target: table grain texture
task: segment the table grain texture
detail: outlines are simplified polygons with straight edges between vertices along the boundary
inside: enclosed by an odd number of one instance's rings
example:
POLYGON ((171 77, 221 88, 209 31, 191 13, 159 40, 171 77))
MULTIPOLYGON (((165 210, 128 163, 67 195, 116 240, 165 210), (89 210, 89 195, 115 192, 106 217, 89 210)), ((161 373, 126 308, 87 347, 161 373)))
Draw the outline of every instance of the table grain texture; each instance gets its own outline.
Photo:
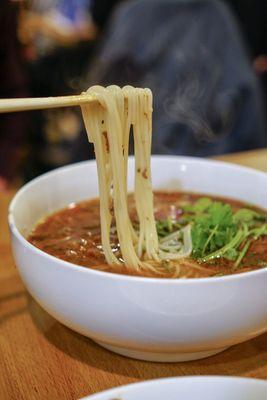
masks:
MULTIPOLYGON (((153 363, 128 359, 110 352, 100 347, 89 339, 63 326, 43 310, 26 291, 17 271, 12 256, 6 216, 9 203, 14 194, 14 190, 4 194, 0 193, 0 399, 31 400, 31 399, 72 400, 113 387, 143 380, 164 377, 191 375, 227 375, 253 377, 267 379, 267 333, 247 342, 233 347, 220 354, 203 360, 180 363, 153 363)), ((219 159, 256 168, 267 172, 267 149, 216 157, 219 159)))

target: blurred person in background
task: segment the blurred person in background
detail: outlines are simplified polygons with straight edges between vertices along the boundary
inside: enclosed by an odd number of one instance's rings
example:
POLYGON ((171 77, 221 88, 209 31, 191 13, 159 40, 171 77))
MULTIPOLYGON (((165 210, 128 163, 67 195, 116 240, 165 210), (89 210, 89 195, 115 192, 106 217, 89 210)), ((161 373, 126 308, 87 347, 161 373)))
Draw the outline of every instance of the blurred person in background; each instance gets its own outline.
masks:
MULTIPOLYGON (((152 87, 155 96, 154 100, 153 153, 182 154, 200 156, 206 156, 267 146, 266 128, 260 88, 254 75, 242 36, 232 15, 222 1, 204 0, 120 0, 57 0, 25 2, 21 10, 19 36, 25 47, 32 96, 46 96, 78 93, 94 84, 129 84, 152 87)), ((47 170, 69 163, 93 157, 93 149, 88 143, 78 107, 32 113, 31 143, 25 177, 29 179, 47 170)), ((241 10, 243 2, 236 0, 241 10)))
MULTIPOLYGON (((27 97, 27 82, 22 53, 22 48, 18 40, 17 33, 17 26, 19 10, 19 2, 7 0, 1 0, 0 19, 0 98, 27 97)), ((27 131, 27 115, 24 113, 16 113, 14 114, 1 114, 0 119, 0 192, 9 188, 19 174, 19 170, 22 161, 25 155, 25 147, 27 131)))
POLYGON ((127 83, 137 86, 150 87, 154 93, 153 136, 152 153, 177 154, 199 156, 209 156, 258 148, 267 146, 267 133, 262 92, 250 60, 244 38, 232 13, 224 1, 202 0, 137 0, 123 3, 113 15, 106 31, 99 51, 88 77, 87 86, 97 83, 103 85, 114 84, 123 85, 127 83))

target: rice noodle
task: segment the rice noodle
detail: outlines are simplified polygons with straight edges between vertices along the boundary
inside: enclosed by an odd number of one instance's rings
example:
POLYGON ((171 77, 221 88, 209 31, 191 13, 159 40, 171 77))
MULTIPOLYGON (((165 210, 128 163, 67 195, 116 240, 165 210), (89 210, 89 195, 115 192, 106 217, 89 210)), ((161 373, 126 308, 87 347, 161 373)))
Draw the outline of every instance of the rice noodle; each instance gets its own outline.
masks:
POLYGON ((172 234, 166 237, 166 240, 162 243, 162 241, 159 246, 159 256, 161 260, 175 260, 188 257, 191 254, 192 250, 191 229, 191 225, 187 225, 179 231, 175 232, 172 234), (180 251, 177 251, 173 244, 168 244, 168 240, 167 238, 169 238, 169 242, 172 242, 174 238, 179 237, 181 232, 183 236, 183 245, 178 241, 176 245, 176 246, 181 245, 181 247, 180 251), (168 250, 169 248, 169 251, 165 251, 168 250))
POLYGON ((110 86, 106 88, 95 86, 88 89, 84 95, 88 94, 97 99, 98 103, 90 104, 81 106, 89 141, 94 144, 98 173, 100 205, 101 235, 103 250, 108 264, 122 263, 112 252, 110 241, 110 232, 112 218, 111 207, 114 207, 114 215, 120 248, 125 265, 136 270, 143 268, 151 268, 140 260, 144 250, 149 258, 159 261, 158 252, 158 240, 153 210, 153 197, 151 181, 150 160, 151 156, 152 114, 152 92, 148 89, 142 89, 126 86, 122 89, 117 86, 110 86), (133 126, 135 150, 135 198, 136 208, 139 220, 139 238, 134 230, 129 216, 127 204, 127 172, 129 136, 131 126, 133 126))
POLYGON ((138 271, 146 269, 158 273, 161 269, 160 260, 177 260, 189 256, 192 250, 191 234, 189 225, 161 240, 159 245, 154 215, 150 165, 151 159, 152 119, 152 92, 148 89, 143 89, 126 86, 122 88, 113 85, 106 88, 99 86, 94 86, 88 89, 83 95, 90 95, 99 101, 81 106, 82 112, 89 141, 94 144, 98 175, 100 207, 101 238, 103 251, 108 264, 124 264, 126 268, 138 271), (135 159, 135 183, 134 192, 135 204, 139 222, 139 233, 135 231, 129 216, 127 197, 128 158, 129 138, 131 127, 133 128, 135 159), (114 218, 122 259, 116 256, 111 244, 110 235, 115 230, 111 226, 114 218))

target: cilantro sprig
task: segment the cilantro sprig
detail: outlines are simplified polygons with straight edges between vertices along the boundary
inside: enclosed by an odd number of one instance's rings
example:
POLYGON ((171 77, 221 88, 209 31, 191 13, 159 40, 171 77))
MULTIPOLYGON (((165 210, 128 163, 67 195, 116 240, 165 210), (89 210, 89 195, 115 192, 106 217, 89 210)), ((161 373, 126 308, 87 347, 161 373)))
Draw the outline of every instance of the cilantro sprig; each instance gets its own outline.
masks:
POLYGON ((191 210, 187 208, 188 211, 194 214, 192 231, 193 251, 192 256, 201 262, 206 262, 214 259, 223 257, 234 261, 234 267, 237 268, 241 263, 252 241, 263 235, 267 234, 267 225, 261 222, 266 220, 266 217, 251 209, 247 208, 241 208, 234 213, 230 205, 219 201, 212 201, 208 198, 201 198, 192 206, 191 210))
POLYGON ((235 269, 239 267, 249 248, 250 244, 261 236, 267 234, 267 215, 261 214, 250 208, 242 208, 234 212, 229 204, 219 201, 214 201, 207 197, 202 197, 192 204, 190 203, 183 206, 183 215, 176 221, 169 219, 157 222, 157 230, 160 238, 164 237, 177 230, 181 229, 181 227, 189 223, 191 224, 191 235, 193 247, 191 256, 200 262, 209 262, 218 258, 225 258, 233 261, 235 269))

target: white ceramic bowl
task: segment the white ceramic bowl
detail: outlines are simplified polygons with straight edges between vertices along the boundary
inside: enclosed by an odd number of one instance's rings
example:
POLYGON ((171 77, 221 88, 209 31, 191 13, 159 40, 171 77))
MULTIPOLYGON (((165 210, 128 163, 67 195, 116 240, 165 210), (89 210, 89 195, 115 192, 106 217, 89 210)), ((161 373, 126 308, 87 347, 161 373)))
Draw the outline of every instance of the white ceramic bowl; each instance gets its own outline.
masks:
POLYGON ((113 400, 117 399, 124 400, 179 400, 232 400, 266 400, 267 396, 267 381, 256 379, 234 378, 219 376, 203 376, 199 377, 187 376, 189 377, 177 378, 157 379, 149 381, 123 386, 90 396, 85 397, 81 400, 113 400))
MULTIPOLYGON (((57 320, 74 330, 89 337, 106 348, 129 357, 153 361, 182 361, 203 358, 217 353, 233 345, 257 336, 267 330, 267 268, 251 272, 222 277, 174 280, 133 277, 95 271, 60 260, 37 249, 25 239, 32 228, 41 217, 65 206, 71 202, 97 196, 97 176, 95 162, 86 162, 58 169, 38 178, 26 185, 17 193, 10 206, 9 218, 14 256, 18 269, 27 289, 40 305, 57 320)), ((232 197, 267 208, 267 174, 249 169, 225 163, 185 157, 158 157, 152 158, 153 185, 154 189, 167 188, 174 190, 180 189, 232 197)), ((132 158, 128 169, 132 172, 134 166, 132 158)), ((129 182, 130 190, 133 185, 132 173, 129 182)))
POLYGON ((83 398, 83 400, 113 400, 117 399, 124 400, 180 400, 261 400, 266 400, 267 396, 267 381, 254 379, 239 378, 212 376, 205 376, 201 377, 192 377, 172 378, 153 380, 120 387, 83 398))

